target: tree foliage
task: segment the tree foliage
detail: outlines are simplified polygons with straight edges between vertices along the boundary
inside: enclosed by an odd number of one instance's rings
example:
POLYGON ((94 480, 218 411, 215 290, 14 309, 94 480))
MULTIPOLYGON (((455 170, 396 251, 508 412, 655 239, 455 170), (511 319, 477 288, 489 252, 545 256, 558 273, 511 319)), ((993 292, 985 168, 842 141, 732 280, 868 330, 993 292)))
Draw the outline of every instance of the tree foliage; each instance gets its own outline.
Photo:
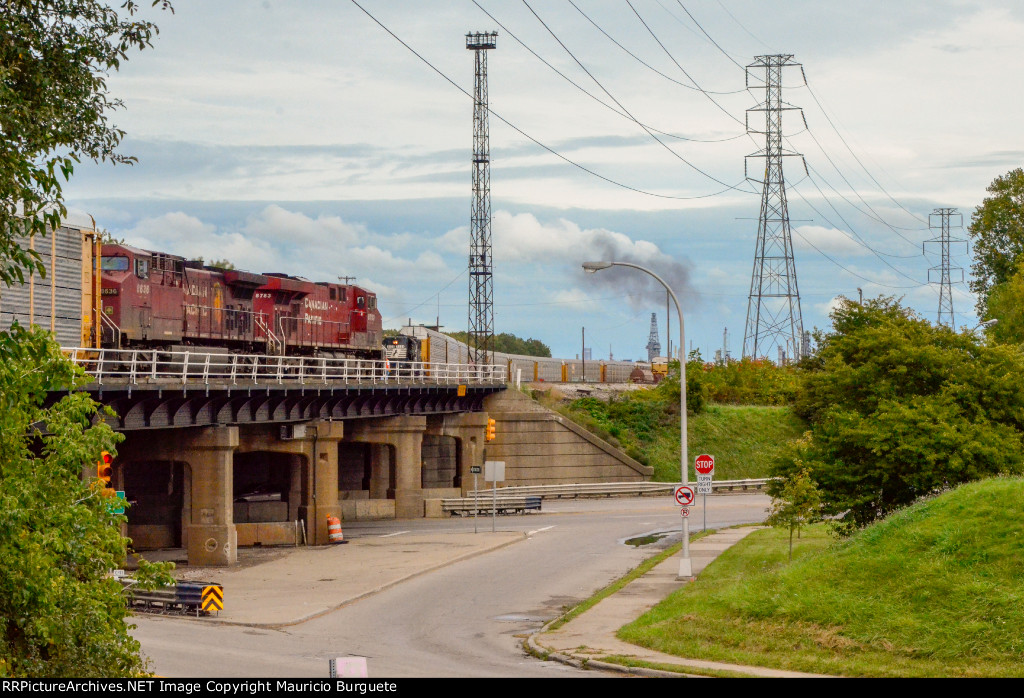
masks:
POLYGON ((702 372, 708 395, 708 399, 717 403, 753 405, 784 405, 792 403, 795 398, 798 384, 797 369, 793 366, 778 366, 767 359, 755 359, 745 357, 739 360, 731 360, 723 364, 703 364, 696 369, 702 372))
POLYGON ((1012 276, 1007 280, 992 287, 987 298, 984 314, 987 318, 997 321, 985 330, 986 336, 998 343, 1024 345, 1024 257, 1018 263, 1012 276))
POLYGON ((836 517, 840 528, 847 531, 865 525, 920 497, 953 485, 1004 472, 1019 473, 1024 465, 1021 436, 1024 429, 1024 358, 1015 346, 985 346, 971 332, 958 334, 944 326, 933 326, 891 298, 881 298, 860 304, 845 300, 832 314, 833 330, 827 334, 817 333, 818 354, 806 363, 794 410, 811 424, 810 438, 795 443, 773 467, 773 474, 785 478, 807 465, 822 494, 825 513, 836 517))
MULTIPOLYGON (((116 151, 124 133, 109 122, 109 114, 123 105, 107 91, 107 76, 127 59, 129 51, 149 47, 158 27, 137 17, 141 3, 125 0, 118 9, 98 0, 6 0, 0 4, 0 281, 7 284, 22 280, 34 269, 45 273, 38 255, 18 245, 18 239, 27 234, 45 235, 48 228, 56 228, 66 213, 62 199, 62 183, 67 181, 82 158, 126 164, 134 159, 116 151)), ((168 0, 154 0, 153 4, 171 10, 168 0)))
POLYGON ((789 560, 792 561, 793 538, 794 531, 798 531, 804 525, 814 522, 820 518, 821 496, 806 466, 790 472, 787 477, 772 481, 770 491, 772 498, 772 504, 768 511, 767 523, 773 527, 789 529, 789 560))
MULTIPOLYGON (((531 338, 525 339, 509 333, 495 334, 493 348, 495 352, 538 357, 551 357, 551 352, 549 347, 539 340, 531 338)), ((468 332, 447 332, 446 335, 464 343, 468 343, 468 332)))
POLYGON ((1024 253, 1024 169, 1017 168, 995 179, 987 189, 990 194, 974 212, 968 231, 973 240, 973 251, 975 260, 972 266, 973 279, 969 282, 971 290, 978 295, 977 307, 980 315, 987 316, 987 306, 990 294, 994 287, 1009 281, 1017 272, 1024 253))
MULTIPOLYGON (((10 332, 0 333, 0 676, 88 677, 137 675, 145 670, 137 642, 129 635, 128 612, 119 581, 107 576, 110 570, 124 565, 127 541, 119 533, 124 517, 114 513, 95 475, 98 456, 123 438, 96 417, 99 407, 86 393, 68 391, 83 382, 83 371, 65 358, 49 333, 37 329, 25 330, 15 323, 10 332), (56 390, 64 395, 49 405, 56 390)), ((153 583, 169 581, 167 565, 143 565, 140 575, 153 583)))

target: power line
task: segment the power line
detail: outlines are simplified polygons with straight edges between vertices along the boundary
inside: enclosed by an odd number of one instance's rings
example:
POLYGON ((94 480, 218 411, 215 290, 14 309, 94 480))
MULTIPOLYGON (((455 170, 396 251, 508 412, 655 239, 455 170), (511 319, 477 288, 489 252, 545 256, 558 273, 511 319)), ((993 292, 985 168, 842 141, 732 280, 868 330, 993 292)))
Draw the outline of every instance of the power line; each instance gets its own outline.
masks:
MULTIPOLYGON (((908 210, 893 197, 889 193, 864 165, 841 134, 807 81, 806 75, 801 66, 801 72, 804 79, 804 85, 846 148, 866 173, 890 200, 910 215, 925 223, 928 223, 908 210)), ((807 130, 818 147, 854 193, 874 215, 875 220, 879 221, 898 234, 897 227, 905 230, 920 230, 920 228, 906 228, 895 226, 884 220, 858 192, 845 176, 826 151, 808 126, 807 130)), ((738 66, 742 67, 718 44, 687 9, 680 0, 675 0, 708 39, 731 61, 738 66)), ((765 44, 752 34, 719 2, 719 4, 740 27, 763 45, 765 44)), ((841 197, 851 205, 860 209, 845 197, 841 197)), ((836 193, 842 196, 837 189, 828 184, 836 193)), ((916 246, 916 243, 904 238, 907 242, 916 246)))
POLYGON ((727 95, 740 94, 747 90, 721 91, 717 91, 705 90, 699 86, 689 85, 679 81, 664 73, 652 66, 627 48, 612 36, 577 6, 574 0, 569 0, 569 4, 575 9, 602 34, 635 60, 650 70, 673 83, 681 87, 692 90, 704 92, 706 94, 727 95))
POLYGON ((697 82, 682 66, 662 42, 636 9, 630 0, 625 0, 639 20, 670 59, 691 82, 720 110, 736 122, 745 125, 745 122, 741 121, 718 103, 711 94, 702 88, 697 82))
POLYGON ((717 0, 718 4, 736 24, 759 43, 771 52, 775 52, 773 48, 764 42, 758 37, 749 31, 728 9, 720 0, 717 0))
POLYGON ((722 181, 693 164, 674 150, 637 119, 586 67, 574 54, 542 18, 536 12, 526 0, 522 0, 524 4, 540 23, 577 64, 613 102, 617 105, 638 125, 665 149, 682 162, 697 172, 721 185, 725 186, 729 189, 746 193, 751 193, 722 181))
MULTIPOLYGON (((676 0, 679 5, 690 18, 698 28, 711 43, 736 66, 741 69, 745 69, 745 66, 736 61, 733 56, 723 49, 710 35, 682 3, 681 0, 676 0)), ((675 15, 670 12, 662 5, 663 9, 675 18, 675 15)), ((659 0, 659 5, 661 4, 659 0)))
MULTIPOLYGON (((476 0, 472 0, 474 4, 506 33, 546 66, 583 93, 606 108, 625 118, 638 123, 631 115, 617 109, 590 92, 541 56, 512 32, 476 0)), ((711 143, 725 142, 742 138, 747 134, 743 133, 719 139, 704 139, 681 136, 664 131, 645 124, 641 124, 645 128, 667 137, 690 142, 711 143)))
MULTIPOLYGON (((729 190, 746 191, 731 185, 726 185, 726 189, 711 193, 689 196, 681 196, 652 192, 620 182, 597 172, 565 156, 527 133, 492 109, 488 108, 489 113, 510 128, 539 147, 572 166, 584 172, 615 186, 644 195, 662 199, 688 201, 708 198, 719 195, 729 190)), ((402 45, 427 66, 455 88, 472 100, 473 96, 447 75, 409 45, 355 0, 349 0, 375 23, 402 45)))
POLYGON ((804 75, 805 86, 831 126, 846 148, 868 176, 893 203, 910 215, 923 223, 927 224, 929 222, 910 211, 894 198, 866 167, 850 146, 846 140, 842 135, 830 117, 804 75))

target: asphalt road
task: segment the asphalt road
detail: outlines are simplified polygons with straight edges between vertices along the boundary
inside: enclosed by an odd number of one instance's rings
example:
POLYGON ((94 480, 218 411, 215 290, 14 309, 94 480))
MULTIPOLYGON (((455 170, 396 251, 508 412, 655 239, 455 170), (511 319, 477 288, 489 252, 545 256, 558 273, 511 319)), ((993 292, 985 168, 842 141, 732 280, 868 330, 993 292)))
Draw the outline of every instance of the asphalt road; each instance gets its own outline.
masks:
MULTIPOLYGON (((309 621, 277 630, 205 623, 182 618, 137 616, 134 634, 159 675, 173 677, 327 677, 330 657, 366 656, 371 677, 575 677, 595 674, 528 657, 520 647, 520 638, 560 614, 564 608, 586 598, 679 537, 680 523, 678 509, 668 496, 555 501, 545 502, 543 514, 496 518, 496 530, 528 532, 521 542, 438 569, 309 621), (666 533, 655 543, 638 547, 627 543, 628 539, 666 533)), ((430 533, 438 535, 474 530, 473 519, 445 519, 347 523, 344 532, 350 538, 430 533)), ((708 497, 707 519, 711 528, 763 520, 768 497, 748 494, 708 497)), ((701 530, 702 510, 697 506, 691 519, 691 533, 701 530)), ((482 517, 474 523, 482 531, 491 531, 491 519, 482 517)), ((351 570, 372 579, 374 570, 351 570)), ((315 570, 299 570, 295 573, 315 574, 315 570)))

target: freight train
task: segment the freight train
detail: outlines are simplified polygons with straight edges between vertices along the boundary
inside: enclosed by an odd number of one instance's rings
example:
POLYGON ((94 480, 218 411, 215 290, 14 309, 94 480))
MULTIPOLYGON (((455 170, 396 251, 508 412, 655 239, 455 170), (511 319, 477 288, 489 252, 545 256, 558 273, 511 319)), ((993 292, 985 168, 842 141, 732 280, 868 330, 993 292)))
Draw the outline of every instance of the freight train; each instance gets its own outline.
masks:
POLYGON ((196 346, 223 348, 240 353, 378 359, 382 356, 382 321, 375 294, 358 286, 327 282, 315 282, 281 273, 257 273, 212 267, 174 255, 148 251, 121 244, 103 244, 101 264, 101 286, 103 322, 102 345, 132 348, 196 346))
POLYGON ((52 330, 63 347, 171 350, 201 348, 222 352, 324 357, 380 359, 384 356, 382 322, 375 294, 360 286, 314 281, 279 273, 258 273, 211 267, 183 257, 115 243, 103 243, 91 219, 78 216, 44 238, 19 239, 19 244, 39 252, 47 275, 32 274, 24 284, 0 291, 0 326, 37 324, 52 330))
MULTIPOLYGON (((24 284, 0 289, 0 329, 16 321, 25 326, 35 324, 51 330, 63 347, 159 350, 208 350, 212 352, 384 360, 395 375, 422 376, 431 364, 469 364, 469 351, 463 343, 426 327, 405 327, 400 335, 384 338, 376 295, 360 286, 314 281, 278 273, 257 273, 213 267, 182 257, 116 243, 103 243, 90 216, 74 215, 47 237, 19 240, 19 244, 40 254, 47 276, 31 275, 24 284)), ((650 365, 637 362, 544 358, 494 353, 494 362, 525 381, 574 382, 627 382, 650 374, 650 365)))

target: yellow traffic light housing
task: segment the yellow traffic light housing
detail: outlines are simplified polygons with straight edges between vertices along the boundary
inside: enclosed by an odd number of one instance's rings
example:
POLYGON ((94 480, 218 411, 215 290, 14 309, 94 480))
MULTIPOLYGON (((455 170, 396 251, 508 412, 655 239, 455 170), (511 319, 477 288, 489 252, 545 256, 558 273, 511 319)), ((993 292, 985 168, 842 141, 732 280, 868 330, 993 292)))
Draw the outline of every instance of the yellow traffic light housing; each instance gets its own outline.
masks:
POLYGON ((102 482, 104 487, 108 488, 112 487, 111 482, 113 471, 112 463, 113 458, 109 452, 103 451, 100 459, 97 463, 97 477, 102 482))
POLYGON ((496 439, 496 420, 490 417, 488 420, 486 432, 486 440, 489 441, 496 439))

